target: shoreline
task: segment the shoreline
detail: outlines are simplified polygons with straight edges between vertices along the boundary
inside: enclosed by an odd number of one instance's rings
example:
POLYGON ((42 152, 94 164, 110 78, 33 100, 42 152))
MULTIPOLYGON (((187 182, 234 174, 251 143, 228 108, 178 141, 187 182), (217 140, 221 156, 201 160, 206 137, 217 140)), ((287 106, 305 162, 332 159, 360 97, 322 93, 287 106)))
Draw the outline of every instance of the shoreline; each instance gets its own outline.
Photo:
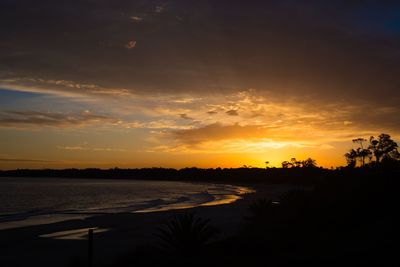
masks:
MULTIPOLYGON (((208 182, 174 181, 168 181, 168 182, 181 184, 206 186, 207 190, 185 195, 175 198, 165 198, 160 195, 154 195, 154 198, 148 199, 144 202, 134 202, 120 206, 116 205, 105 209, 99 209, 94 206, 87 206, 86 208, 78 210, 67 209, 63 210, 34 210, 19 212, 0 214, 0 230, 4 230, 56 223, 73 220, 80 220, 98 216, 109 215, 124 213, 144 213, 170 211, 185 209, 190 209, 205 206, 213 206, 217 205, 230 204, 238 200, 242 199, 245 194, 253 193, 256 191, 248 185, 228 184, 208 182)), ((93 182, 93 179, 77 179, 82 182, 93 182)), ((166 181, 150 181, 154 182, 166 183, 166 181)), ((70 178, 60 178, 68 181, 70 178)), ((111 182, 118 182, 119 178, 111 182)), ((126 180, 121 179, 120 181, 126 182, 126 180)), ((143 180, 145 183, 149 181, 143 180)))
POLYGON ((243 217, 247 214, 248 206, 255 200, 262 197, 277 198, 285 192, 296 187, 288 185, 255 185, 256 192, 244 195, 243 198, 232 203, 212 206, 203 206, 186 209, 162 211, 143 213, 122 213, 101 215, 87 218, 5 230, 0 230, 0 243, 6 245, 0 260, 6 266, 63 266, 77 258, 85 259, 87 251, 86 229, 91 228, 101 229, 94 232, 95 252, 95 260, 99 263, 110 263, 118 256, 142 246, 160 246, 160 240, 156 235, 157 229, 176 214, 190 212, 201 218, 210 219, 210 223, 221 230, 219 239, 231 236, 239 231, 243 221, 243 217), (65 231, 72 231, 71 235, 78 234, 76 239, 54 238, 64 236, 65 231))

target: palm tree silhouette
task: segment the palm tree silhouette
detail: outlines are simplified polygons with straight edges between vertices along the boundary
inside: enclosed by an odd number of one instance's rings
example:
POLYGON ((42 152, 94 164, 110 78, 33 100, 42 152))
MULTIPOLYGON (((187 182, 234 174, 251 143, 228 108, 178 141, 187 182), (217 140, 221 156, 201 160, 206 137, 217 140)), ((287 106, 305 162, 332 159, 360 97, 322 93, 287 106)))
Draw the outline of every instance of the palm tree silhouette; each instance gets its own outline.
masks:
POLYGON ((183 214, 177 215, 170 221, 165 224, 166 228, 158 228, 159 232, 158 236, 162 239, 167 247, 178 252, 189 253, 195 252, 204 247, 211 239, 215 237, 219 230, 209 224, 210 220, 207 219, 197 218, 191 213, 185 213, 183 214))

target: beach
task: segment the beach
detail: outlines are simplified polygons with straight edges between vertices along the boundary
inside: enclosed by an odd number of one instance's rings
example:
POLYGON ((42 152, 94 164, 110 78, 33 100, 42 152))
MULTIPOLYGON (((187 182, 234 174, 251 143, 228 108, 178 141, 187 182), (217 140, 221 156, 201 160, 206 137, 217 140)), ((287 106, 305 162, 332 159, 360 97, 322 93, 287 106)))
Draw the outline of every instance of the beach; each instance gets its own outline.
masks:
POLYGON ((89 228, 94 229, 94 259, 96 263, 103 264, 110 263, 120 255, 141 246, 158 246, 162 243, 156 235, 158 227, 162 227, 165 222, 172 219, 174 215, 185 212, 190 212, 201 218, 210 219, 210 223, 221 230, 218 238, 227 237, 234 234, 239 230, 249 205, 256 199, 266 197, 273 199, 278 199, 280 195, 289 190, 293 186, 283 185, 264 185, 254 187, 256 191, 246 195, 232 203, 210 206, 202 206, 193 208, 137 213, 120 213, 101 215, 84 218, 3 230, 0 231, 0 241, 2 248, 1 262, 3 266, 67 266, 71 262, 78 259, 87 259, 87 232, 89 228))

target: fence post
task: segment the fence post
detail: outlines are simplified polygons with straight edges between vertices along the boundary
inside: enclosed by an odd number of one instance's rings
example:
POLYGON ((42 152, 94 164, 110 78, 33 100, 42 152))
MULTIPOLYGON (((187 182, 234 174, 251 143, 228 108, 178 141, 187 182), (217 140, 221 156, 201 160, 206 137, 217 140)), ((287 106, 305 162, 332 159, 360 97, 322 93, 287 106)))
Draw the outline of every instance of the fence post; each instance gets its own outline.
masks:
POLYGON ((93 267, 93 229, 88 229, 88 267, 93 267))

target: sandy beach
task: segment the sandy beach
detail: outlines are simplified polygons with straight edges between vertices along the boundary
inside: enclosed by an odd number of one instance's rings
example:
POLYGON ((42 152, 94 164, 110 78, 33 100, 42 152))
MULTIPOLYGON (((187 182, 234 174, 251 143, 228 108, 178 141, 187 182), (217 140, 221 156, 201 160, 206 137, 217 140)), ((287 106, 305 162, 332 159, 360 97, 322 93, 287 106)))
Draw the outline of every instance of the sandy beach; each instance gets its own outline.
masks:
POLYGON ((112 261, 122 253, 127 253, 137 247, 148 245, 156 246, 160 244, 160 240, 156 235, 157 229, 176 214, 189 211, 200 217, 211 220, 211 224, 221 230, 219 238, 235 234, 240 228, 244 216, 250 203, 256 199, 266 196, 272 199, 276 199, 283 193, 289 190, 291 186, 280 185, 256 186, 256 192, 245 195, 242 199, 230 204, 200 207, 189 209, 184 209, 143 213, 123 213, 107 215, 101 215, 88 218, 5 230, 0 231, 0 241, 2 248, 1 262, 3 266, 68 266, 68 263, 79 258, 85 260, 87 253, 87 229, 94 228, 94 258, 96 263, 104 264, 112 261))

